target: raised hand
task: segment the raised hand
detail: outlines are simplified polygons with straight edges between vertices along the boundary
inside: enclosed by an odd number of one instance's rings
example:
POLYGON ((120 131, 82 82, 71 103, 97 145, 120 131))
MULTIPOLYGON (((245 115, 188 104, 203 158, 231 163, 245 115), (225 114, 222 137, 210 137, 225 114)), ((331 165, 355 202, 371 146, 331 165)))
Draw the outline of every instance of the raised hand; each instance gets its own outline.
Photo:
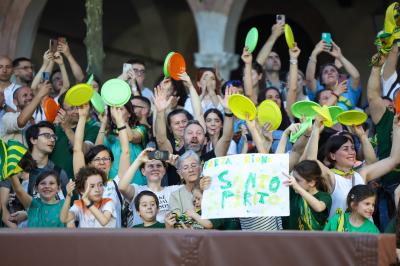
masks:
POLYGON ((50 62, 54 60, 54 57, 52 52, 49 51, 51 50, 47 50, 44 54, 43 57, 43 63, 44 65, 48 65, 50 62))
POLYGON ((219 101, 223 107, 225 111, 230 111, 229 104, 228 105, 229 99, 234 93, 235 95, 235 91, 231 86, 226 88, 224 98, 220 98, 222 97, 218 95, 217 94, 219 101))
POLYGON ((67 195, 67 196, 72 197, 73 193, 73 190, 74 192, 76 186, 75 182, 71 179, 70 179, 66 187, 67 195))
POLYGON ((320 40, 316 45, 312 53, 316 55, 317 55, 324 51, 327 52, 329 52, 331 48, 331 45, 327 43, 323 40, 320 40))
POLYGON ((244 47, 243 50, 241 57, 242 61, 246 64, 252 64, 252 53, 249 52, 247 47, 244 47))
POLYGON ((178 74, 179 79, 183 81, 183 83, 186 88, 191 88, 189 87, 193 86, 192 82, 189 76, 186 72, 185 72, 178 74))
POLYGON ((58 64, 59 65, 63 65, 64 63, 63 58, 60 52, 55 52, 54 55, 54 59, 53 57, 54 62, 58 64))
POLYGON ((279 23, 274 24, 271 29, 271 36, 275 37, 276 38, 280 37, 284 32, 284 27, 285 23, 281 22, 277 22, 279 23))
POLYGON ((121 107, 110 107, 111 117, 114 118, 117 125, 117 127, 122 127, 125 122, 123 116, 123 111, 121 107))
POLYGON ((297 59, 299 56, 301 51, 299 47, 298 48, 297 43, 294 43, 294 47, 291 49, 289 49, 290 60, 291 59, 297 59))
POLYGON ((347 82, 348 82, 347 80, 343 80, 343 81, 339 83, 337 82, 334 88, 334 93, 339 96, 345 92, 347 91, 347 82))
POLYGON ((90 106, 89 103, 86 103, 82 105, 78 108, 79 117, 82 117, 87 118, 89 115, 90 110, 90 106))
POLYGON ((67 42, 58 42, 57 51, 65 55, 66 56, 70 56, 71 54, 70 49, 67 42))
POLYGON ((41 97, 47 96, 50 92, 52 88, 52 86, 50 82, 49 81, 45 81, 38 84, 38 95, 41 97))
POLYGON ((332 50, 328 51, 328 53, 337 59, 339 59, 343 56, 340 48, 336 43, 332 41, 332 50))
POLYGON ((148 154, 156 149, 153 148, 147 148, 143 150, 138 156, 136 160, 137 160, 142 164, 147 162, 150 161, 148 154))
POLYGON ((173 99, 171 95, 167 100, 167 97, 166 90, 161 88, 161 87, 159 84, 154 90, 154 102, 156 109, 158 112, 162 112, 164 111, 171 106, 171 103, 173 99))

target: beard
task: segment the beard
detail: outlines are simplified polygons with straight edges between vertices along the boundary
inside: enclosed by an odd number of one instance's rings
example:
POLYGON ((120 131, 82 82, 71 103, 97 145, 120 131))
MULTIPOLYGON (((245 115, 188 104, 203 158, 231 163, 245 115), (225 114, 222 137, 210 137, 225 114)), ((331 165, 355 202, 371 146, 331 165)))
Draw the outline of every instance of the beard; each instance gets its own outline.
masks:
POLYGON ((200 144, 185 143, 184 148, 185 146, 185 151, 191 150, 196 153, 200 152, 202 150, 203 146, 203 145, 199 143, 200 144))

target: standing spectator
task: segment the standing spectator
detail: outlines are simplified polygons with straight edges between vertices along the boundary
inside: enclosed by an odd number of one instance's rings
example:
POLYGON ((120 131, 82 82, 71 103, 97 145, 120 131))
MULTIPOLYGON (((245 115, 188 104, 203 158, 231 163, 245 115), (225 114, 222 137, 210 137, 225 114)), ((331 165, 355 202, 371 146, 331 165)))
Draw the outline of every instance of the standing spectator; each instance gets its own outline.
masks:
POLYGON ((16 79, 16 83, 22 86, 30 86, 33 80, 33 67, 32 63, 30 59, 25 57, 20 57, 13 60, 13 66, 14 74, 16 79))

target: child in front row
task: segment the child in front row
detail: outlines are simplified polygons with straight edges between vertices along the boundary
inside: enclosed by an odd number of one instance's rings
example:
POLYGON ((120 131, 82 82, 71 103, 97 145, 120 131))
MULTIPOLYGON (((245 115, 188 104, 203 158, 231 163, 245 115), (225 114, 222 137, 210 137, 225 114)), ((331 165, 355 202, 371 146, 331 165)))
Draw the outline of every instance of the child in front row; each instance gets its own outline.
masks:
POLYGON ((374 210, 376 198, 375 192, 367 185, 355 185, 350 191, 347 197, 347 211, 344 213, 340 211, 327 222, 329 223, 325 226, 324 231, 351 232, 373 233, 376 234, 380 233, 378 228, 369 220, 372 216, 374 210))
POLYGON ((322 230, 324 227, 327 221, 332 203, 331 197, 327 190, 324 180, 322 177, 322 172, 317 162, 310 160, 304 160, 294 166, 292 176, 287 175, 288 179, 285 183, 290 187, 290 216, 283 219, 284 223, 284 228, 290 230, 322 230))
POLYGON ((69 227, 75 227, 74 221, 79 221, 79 228, 100 228, 104 227, 111 228, 116 228, 116 211, 112 199, 108 198, 102 198, 104 190, 104 186, 107 182, 107 178, 104 172, 93 167, 82 167, 76 175, 76 182, 70 181, 67 185, 67 196, 61 211, 60 220, 69 227), (81 200, 76 200, 71 208, 69 208, 73 191, 76 187, 81 196, 81 200))
POLYGON ((170 228, 166 222, 166 224, 158 222, 156 218, 159 210, 159 201, 157 195, 151 191, 145 191, 147 190, 141 192, 135 197, 134 202, 135 208, 143 222, 142 224, 138 224, 132 227, 135 228, 170 228))

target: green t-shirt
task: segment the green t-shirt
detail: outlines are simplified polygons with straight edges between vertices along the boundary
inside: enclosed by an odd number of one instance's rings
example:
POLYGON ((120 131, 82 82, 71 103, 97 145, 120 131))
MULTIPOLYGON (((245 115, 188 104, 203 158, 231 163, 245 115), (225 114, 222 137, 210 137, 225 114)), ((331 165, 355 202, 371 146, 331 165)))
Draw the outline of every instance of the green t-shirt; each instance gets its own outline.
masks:
POLYGON ((43 227, 41 228, 50 227, 66 227, 60 220, 60 214, 62 207, 64 203, 64 200, 61 200, 54 204, 48 204, 44 202, 39 198, 33 198, 30 206, 28 210, 28 227, 43 227))
POLYGON ((387 233, 396 233, 396 217, 395 217, 391 219, 387 225, 384 232, 387 233))
MULTIPOLYGON (((74 176, 73 171, 73 148, 70 144, 68 138, 63 130, 60 126, 56 126, 56 130, 55 134, 56 134, 58 138, 55 145, 53 152, 50 158, 54 163, 56 165, 65 170, 68 176, 68 178, 72 178, 74 176)), ((84 132, 84 141, 89 141, 95 143, 99 129, 99 126, 97 122, 91 119, 86 122, 84 132)), ((73 130, 75 133, 75 128, 73 130)))
POLYGON ((313 195, 317 200, 324 202, 326 206, 325 210, 321 212, 317 212, 312 209, 302 197, 291 188, 290 189, 290 216, 284 220, 284 228, 291 230, 322 230, 324 227, 327 221, 332 203, 332 200, 330 194, 325 192, 319 191, 313 195))
MULTIPOLYGON (((392 144, 392 134, 393 126, 394 112, 390 111, 387 108, 385 112, 380 121, 376 125, 376 133, 378 148, 377 155, 380 160, 386 158, 390 155, 392 144)), ((389 185, 399 183, 400 179, 399 180, 400 174, 400 170, 399 165, 397 168, 385 175, 381 178, 383 185, 389 185)))
POLYGON ((163 223, 161 223, 157 221, 157 222, 152 225, 145 227, 144 224, 145 223, 134 225, 133 228, 165 228, 165 224, 163 223))
MULTIPOLYGON (((118 135, 113 134, 109 134, 104 136, 104 145, 109 148, 112 152, 114 156, 114 160, 111 167, 110 171, 109 176, 113 178, 118 175, 119 164, 120 160, 120 155, 122 151, 118 135)), ((134 128, 134 130, 142 135, 142 143, 138 144, 129 142, 130 154, 130 163, 133 163, 137 157, 142 151, 146 145, 147 139, 148 131, 146 127, 142 125, 139 125, 134 128)), ((140 185, 147 185, 147 179, 141 173, 140 169, 138 169, 135 174, 131 182, 140 185)))
MULTIPOLYGON (((344 232, 351 232, 368 233, 379 234, 380 232, 379 230, 370 220, 366 219, 362 225, 358 227, 353 226, 350 222, 350 213, 345 213, 344 216, 344 232)), ((340 214, 337 214, 330 218, 324 229, 324 231, 337 231, 339 222, 340 214)))

